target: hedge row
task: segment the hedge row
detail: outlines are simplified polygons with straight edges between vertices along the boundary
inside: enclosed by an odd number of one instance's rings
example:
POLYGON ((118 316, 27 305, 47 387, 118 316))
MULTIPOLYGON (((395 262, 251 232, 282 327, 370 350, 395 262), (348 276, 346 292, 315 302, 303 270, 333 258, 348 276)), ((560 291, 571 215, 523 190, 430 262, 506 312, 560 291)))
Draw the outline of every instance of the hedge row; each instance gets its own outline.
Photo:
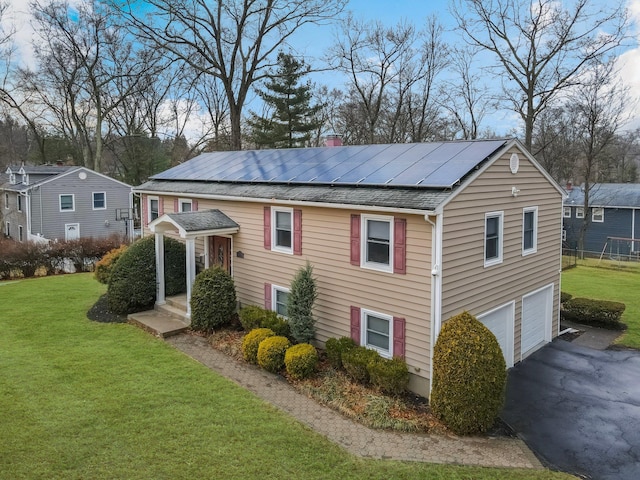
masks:
POLYGON ((584 298, 570 298, 562 303, 561 316, 562 319, 579 323, 617 330, 621 330, 626 327, 621 321, 621 317, 626 307, 624 303, 609 301, 584 298))

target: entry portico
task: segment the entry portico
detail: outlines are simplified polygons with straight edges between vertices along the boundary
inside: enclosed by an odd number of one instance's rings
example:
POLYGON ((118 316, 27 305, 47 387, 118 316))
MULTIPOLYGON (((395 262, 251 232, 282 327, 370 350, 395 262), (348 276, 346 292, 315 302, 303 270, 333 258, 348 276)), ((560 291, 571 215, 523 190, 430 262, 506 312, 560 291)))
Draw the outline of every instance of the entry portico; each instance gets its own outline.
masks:
POLYGON ((214 209, 205 211, 174 213, 167 213, 152 221, 148 226, 155 236, 156 282, 156 304, 161 305, 165 304, 164 234, 169 233, 177 233, 179 237, 185 240, 186 252, 186 277, 187 317, 190 318, 191 310, 190 303, 192 288, 196 273, 196 255, 195 242, 198 237, 203 237, 206 245, 210 243, 210 237, 216 238, 229 238, 224 242, 214 242, 221 250, 212 257, 210 248, 205 248, 204 257, 204 268, 217 264, 225 266, 230 270, 230 263, 232 235, 238 232, 240 226, 220 210, 214 209))

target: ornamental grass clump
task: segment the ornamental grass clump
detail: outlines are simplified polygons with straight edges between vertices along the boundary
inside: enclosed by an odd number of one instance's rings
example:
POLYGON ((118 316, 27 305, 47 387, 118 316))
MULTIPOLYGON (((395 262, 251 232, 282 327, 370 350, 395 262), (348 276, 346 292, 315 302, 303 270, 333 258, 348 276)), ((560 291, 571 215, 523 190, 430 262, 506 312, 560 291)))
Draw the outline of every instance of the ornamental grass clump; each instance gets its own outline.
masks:
POLYGON ((492 426, 503 406, 507 374, 505 361, 500 347, 496 338, 490 330, 469 313, 464 312, 445 321, 434 347, 433 362, 433 384, 430 399, 431 412, 457 434, 468 434, 484 432, 492 426))
POLYGON ((284 360, 287 373, 294 379, 303 379, 312 375, 315 369, 319 359, 317 351, 312 345, 306 343, 302 343, 293 346, 287 349, 284 360))
POLYGON ((260 342, 257 354, 257 360, 259 365, 266 370, 273 373, 277 373, 284 367, 286 350, 292 345, 286 337, 278 336, 270 336, 260 342))
POLYGON ((245 335, 242 344, 242 348, 243 358, 250 363, 257 364, 258 362, 257 358, 259 345, 266 338, 274 336, 275 334, 272 330, 264 328, 258 328, 251 331, 245 335))
POLYGON ((223 268, 218 266, 202 271, 196 276, 190 301, 191 307, 191 328, 195 330, 210 333, 215 329, 230 323, 236 308, 236 295, 234 281, 230 274, 223 268))

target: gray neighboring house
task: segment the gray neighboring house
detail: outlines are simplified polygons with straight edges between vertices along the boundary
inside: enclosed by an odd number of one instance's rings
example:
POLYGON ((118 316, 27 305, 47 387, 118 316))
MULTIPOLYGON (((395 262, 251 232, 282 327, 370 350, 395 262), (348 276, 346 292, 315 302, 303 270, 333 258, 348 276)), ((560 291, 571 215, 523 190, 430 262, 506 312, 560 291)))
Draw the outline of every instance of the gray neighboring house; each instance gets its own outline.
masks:
POLYGON ((2 234, 17 241, 70 240, 89 237, 102 238, 117 235, 129 238, 132 234, 132 223, 131 219, 132 199, 131 186, 87 168, 79 166, 65 166, 59 165, 21 166, 9 166, 4 173, 0 175, 0 214, 2 234))
POLYGON ((640 248, 640 183, 598 183, 591 186, 588 211, 584 212, 584 195, 583 186, 567 186, 568 196, 564 199, 563 210, 563 239, 566 246, 572 248, 577 248, 581 225, 586 214, 589 221, 589 225, 585 235, 584 250, 591 252, 617 256, 638 255, 640 248))

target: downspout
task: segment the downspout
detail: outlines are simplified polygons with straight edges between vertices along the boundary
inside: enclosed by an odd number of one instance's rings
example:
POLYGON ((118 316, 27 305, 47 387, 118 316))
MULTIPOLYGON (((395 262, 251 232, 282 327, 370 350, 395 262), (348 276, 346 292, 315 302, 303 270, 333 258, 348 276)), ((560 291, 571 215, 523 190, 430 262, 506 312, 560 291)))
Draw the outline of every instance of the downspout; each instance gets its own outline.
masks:
POLYGON ((27 225, 26 240, 30 242, 31 232, 31 189, 29 189, 24 196, 25 201, 26 205, 26 227, 27 225))
POLYGON ((432 226, 432 267, 431 274, 432 278, 431 285, 431 329, 430 327, 431 336, 430 349, 429 392, 431 391, 433 380, 433 357, 434 347, 441 327, 442 305, 442 221, 443 217, 441 213, 435 214, 435 223, 428 214, 424 216, 425 220, 432 226))

